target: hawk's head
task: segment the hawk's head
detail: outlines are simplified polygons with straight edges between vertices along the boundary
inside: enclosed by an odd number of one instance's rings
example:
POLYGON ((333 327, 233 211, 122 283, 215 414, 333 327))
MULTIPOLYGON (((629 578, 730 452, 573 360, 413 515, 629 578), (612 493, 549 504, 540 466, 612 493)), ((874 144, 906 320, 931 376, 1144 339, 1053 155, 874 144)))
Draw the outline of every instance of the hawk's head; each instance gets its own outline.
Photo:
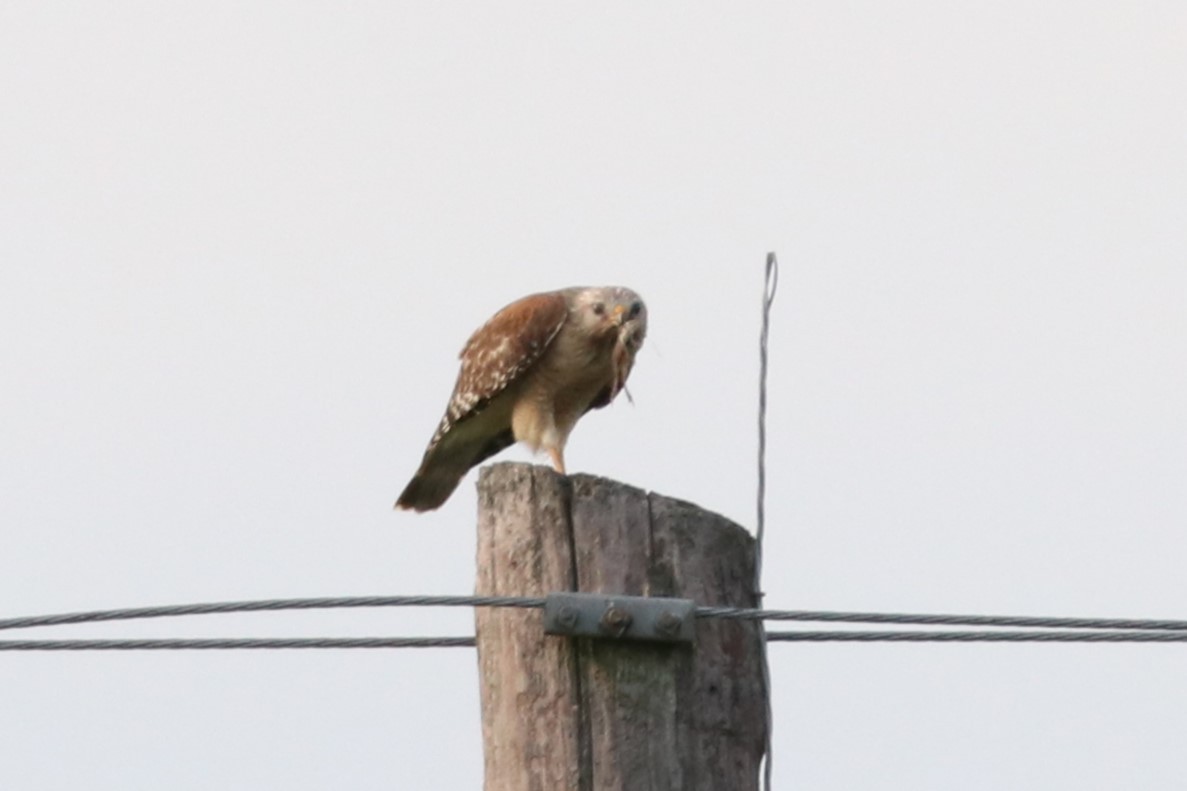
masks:
POLYGON ((646 307, 639 295, 630 289, 618 286, 604 287, 591 287, 579 289, 573 299, 574 319, 590 335, 601 338, 613 336, 633 354, 641 347, 646 333, 647 321, 646 307))

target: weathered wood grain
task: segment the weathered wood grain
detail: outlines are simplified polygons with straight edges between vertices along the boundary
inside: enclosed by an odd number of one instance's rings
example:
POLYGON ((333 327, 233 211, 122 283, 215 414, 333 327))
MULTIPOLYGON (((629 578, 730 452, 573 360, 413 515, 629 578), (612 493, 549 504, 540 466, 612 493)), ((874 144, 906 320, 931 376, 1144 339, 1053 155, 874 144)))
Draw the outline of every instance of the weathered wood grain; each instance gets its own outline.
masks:
MULTIPOLYGON (((543 635, 540 611, 480 608, 476 614, 487 791, 574 789, 581 791, 750 791, 757 789, 765 730, 765 697, 759 661, 761 643, 754 623, 699 619, 695 646, 567 638, 543 635)), ((539 595, 562 590, 691 598, 704 605, 752 606, 753 540, 743 528, 696 506, 586 474, 565 478, 544 467, 504 463, 482 469, 479 482, 478 594, 539 595)))

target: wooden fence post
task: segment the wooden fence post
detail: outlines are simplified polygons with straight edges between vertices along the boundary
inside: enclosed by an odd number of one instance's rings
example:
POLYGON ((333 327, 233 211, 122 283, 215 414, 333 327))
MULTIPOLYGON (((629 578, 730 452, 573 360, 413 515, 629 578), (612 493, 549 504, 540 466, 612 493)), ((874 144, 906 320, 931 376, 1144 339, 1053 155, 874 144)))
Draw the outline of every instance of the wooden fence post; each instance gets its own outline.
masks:
MULTIPOLYGON (((766 725, 758 627, 749 621, 698 618, 695 645, 630 642, 544 635, 541 610, 478 608, 476 614, 484 747, 485 791, 757 791, 766 725)), ((504 462, 482 469, 479 480, 478 569, 476 592, 480 595, 537 596, 563 591, 690 598, 699 605, 753 607, 753 539, 742 527, 696 506, 586 474, 563 477, 546 467, 504 462)))

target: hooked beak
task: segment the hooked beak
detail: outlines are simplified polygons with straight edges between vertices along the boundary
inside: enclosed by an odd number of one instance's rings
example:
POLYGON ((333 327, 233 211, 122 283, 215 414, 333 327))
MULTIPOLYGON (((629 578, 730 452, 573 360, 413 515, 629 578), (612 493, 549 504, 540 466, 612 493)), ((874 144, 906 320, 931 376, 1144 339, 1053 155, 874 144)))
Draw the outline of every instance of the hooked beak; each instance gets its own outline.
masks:
POLYGON ((626 307, 622 305, 617 305, 612 312, 612 317, 617 326, 621 327, 625 322, 626 307))

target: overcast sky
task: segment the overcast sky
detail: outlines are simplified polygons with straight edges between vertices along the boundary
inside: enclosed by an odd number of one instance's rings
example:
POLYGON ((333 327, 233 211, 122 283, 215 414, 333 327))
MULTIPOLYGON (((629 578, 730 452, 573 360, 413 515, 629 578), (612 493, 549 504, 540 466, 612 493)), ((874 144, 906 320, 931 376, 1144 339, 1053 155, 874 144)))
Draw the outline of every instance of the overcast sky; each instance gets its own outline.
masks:
MULTIPOLYGON (((440 511, 419 516, 390 510, 445 406, 465 337, 500 306, 526 293, 578 284, 628 284, 648 300, 651 329, 625 399, 583 420, 568 447, 569 466, 699 503, 753 528, 757 342, 764 253, 778 251, 783 269, 771 336, 767 604, 775 608, 1187 618, 1187 7, 1178 2, 868 2, 708 4, 404 3, 390 2, 4 3, 0 23, 0 616, 245 598, 471 592, 474 579, 474 475, 440 511)), ((476 659, 471 648, 422 651, 0 654, 0 787, 7 789, 472 789, 482 783, 476 659)), ((1187 728, 1187 646, 783 645, 771 646, 778 789, 1166 789, 1187 787, 1181 743, 1187 728)), ((2 637, 470 634, 469 611, 378 611, 227 616, 5 633, 2 637)))

